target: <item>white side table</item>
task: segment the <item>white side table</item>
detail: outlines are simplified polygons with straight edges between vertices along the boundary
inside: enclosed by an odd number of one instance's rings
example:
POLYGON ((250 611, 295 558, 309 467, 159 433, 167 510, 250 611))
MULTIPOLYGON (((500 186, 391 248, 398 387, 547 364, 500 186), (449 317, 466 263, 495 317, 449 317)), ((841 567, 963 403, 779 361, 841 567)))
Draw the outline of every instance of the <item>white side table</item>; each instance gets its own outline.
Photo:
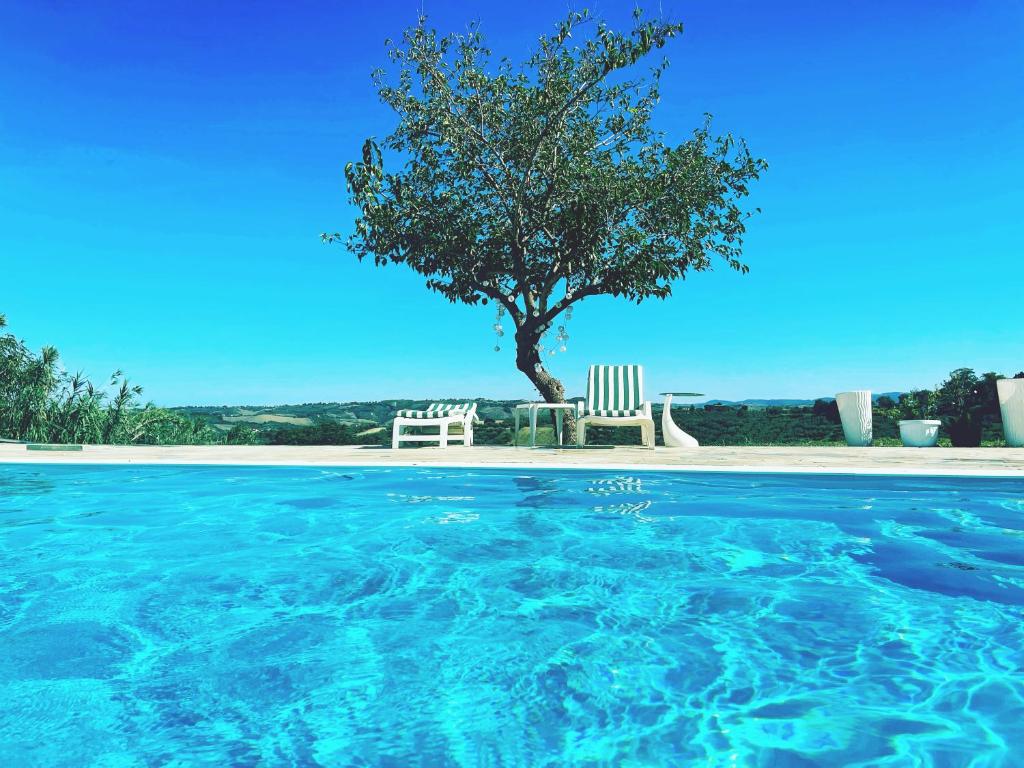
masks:
POLYGON ((563 415, 565 411, 576 411, 575 404, 560 403, 534 402, 536 403, 524 403, 516 405, 514 409, 514 445, 518 448, 518 439, 521 415, 524 411, 528 413, 530 430, 529 435, 529 447, 536 447, 536 436, 538 412, 542 410, 554 411, 556 423, 556 437, 558 445, 563 445, 563 415))
POLYGON ((662 423, 663 441, 666 447, 679 448, 690 448, 699 447, 699 442, 692 436, 680 429, 674 422, 671 416, 671 405, 673 396, 694 397, 701 397, 703 393, 681 392, 661 392, 665 399, 663 408, 662 423))

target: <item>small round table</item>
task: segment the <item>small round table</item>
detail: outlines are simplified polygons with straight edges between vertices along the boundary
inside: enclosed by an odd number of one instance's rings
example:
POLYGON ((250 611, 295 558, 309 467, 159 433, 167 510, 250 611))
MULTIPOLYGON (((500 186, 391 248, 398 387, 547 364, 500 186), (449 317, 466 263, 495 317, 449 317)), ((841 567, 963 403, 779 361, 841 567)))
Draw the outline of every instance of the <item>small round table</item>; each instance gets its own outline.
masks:
POLYGON ((665 398, 662 417, 662 429, 664 446, 674 448, 690 448, 699 447, 699 442, 692 436, 680 429, 674 422, 671 416, 671 405, 673 396, 690 397, 701 397, 704 393, 686 392, 662 392, 661 394, 665 398))
POLYGON ((536 446, 537 415, 540 410, 551 410, 555 412, 556 422, 556 437, 558 446, 563 444, 563 411, 576 411, 576 405, 568 403, 557 403, 535 402, 533 403, 524 403, 516 405, 514 409, 514 445, 518 448, 518 437, 520 425, 520 416, 522 411, 527 411, 529 418, 529 443, 532 448, 536 446))

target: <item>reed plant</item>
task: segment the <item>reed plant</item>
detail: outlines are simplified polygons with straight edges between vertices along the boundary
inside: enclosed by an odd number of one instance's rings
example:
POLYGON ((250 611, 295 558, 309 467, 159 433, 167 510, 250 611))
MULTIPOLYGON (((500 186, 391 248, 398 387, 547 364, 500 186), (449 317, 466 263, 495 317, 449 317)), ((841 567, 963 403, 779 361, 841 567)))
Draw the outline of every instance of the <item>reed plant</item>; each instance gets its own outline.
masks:
POLYGON ((193 419, 141 401, 142 387, 132 384, 120 369, 114 372, 105 387, 98 387, 81 372, 69 373, 62 367, 57 349, 51 346, 43 347, 37 355, 24 342, 5 330, 7 326, 6 317, 0 313, 0 438, 36 442, 70 444, 198 444, 223 442, 218 432, 199 419, 193 419))

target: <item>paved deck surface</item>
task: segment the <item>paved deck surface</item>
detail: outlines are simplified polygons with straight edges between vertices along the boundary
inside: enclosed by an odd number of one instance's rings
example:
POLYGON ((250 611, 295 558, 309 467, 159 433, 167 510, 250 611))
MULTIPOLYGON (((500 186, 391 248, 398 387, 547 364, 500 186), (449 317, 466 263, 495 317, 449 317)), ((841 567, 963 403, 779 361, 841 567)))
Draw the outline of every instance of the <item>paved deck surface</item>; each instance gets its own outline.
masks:
POLYGON ((696 471, 728 471, 1009 476, 1024 479, 1024 448, 930 449, 894 448, 803 447, 706 447, 682 450, 659 448, 652 451, 635 447, 619 447, 612 449, 559 450, 500 447, 435 447, 394 450, 359 446, 184 446, 176 447, 120 446, 86 446, 80 451, 29 451, 21 444, 0 444, 0 462, 22 463, 135 464, 204 464, 378 466, 480 466, 534 468, 670 469, 696 471))

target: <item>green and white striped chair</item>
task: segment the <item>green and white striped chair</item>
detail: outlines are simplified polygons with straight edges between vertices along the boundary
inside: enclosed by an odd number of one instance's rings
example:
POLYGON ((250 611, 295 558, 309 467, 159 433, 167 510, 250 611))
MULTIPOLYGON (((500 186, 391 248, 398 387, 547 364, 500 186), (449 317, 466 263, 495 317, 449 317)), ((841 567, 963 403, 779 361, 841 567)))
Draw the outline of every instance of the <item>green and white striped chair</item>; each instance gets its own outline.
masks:
POLYGON ((438 442, 441 448, 446 448, 449 440, 449 427, 455 424, 462 424, 461 440, 464 446, 471 446, 473 441, 473 423, 480 420, 476 417, 477 403, 466 402, 453 404, 443 403, 432 403, 424 410, 402 409, 397 411, 392 430, 392 448, 399 448, 401 442, 438 442), (437 434, 406 434, 402 428, 411 426, 417 427, 436 426, 440 429, 437 434))
POLYGON ((639 365, 592 365, 589 369, 586 401, 577 401, 577 445, 584 446, 586 439, 586 429, 587 425, 604 426, 640 426, 643 446, 653 449, 655 444, 655 429, 650 402, 643 399, 643 367, 639 365))

